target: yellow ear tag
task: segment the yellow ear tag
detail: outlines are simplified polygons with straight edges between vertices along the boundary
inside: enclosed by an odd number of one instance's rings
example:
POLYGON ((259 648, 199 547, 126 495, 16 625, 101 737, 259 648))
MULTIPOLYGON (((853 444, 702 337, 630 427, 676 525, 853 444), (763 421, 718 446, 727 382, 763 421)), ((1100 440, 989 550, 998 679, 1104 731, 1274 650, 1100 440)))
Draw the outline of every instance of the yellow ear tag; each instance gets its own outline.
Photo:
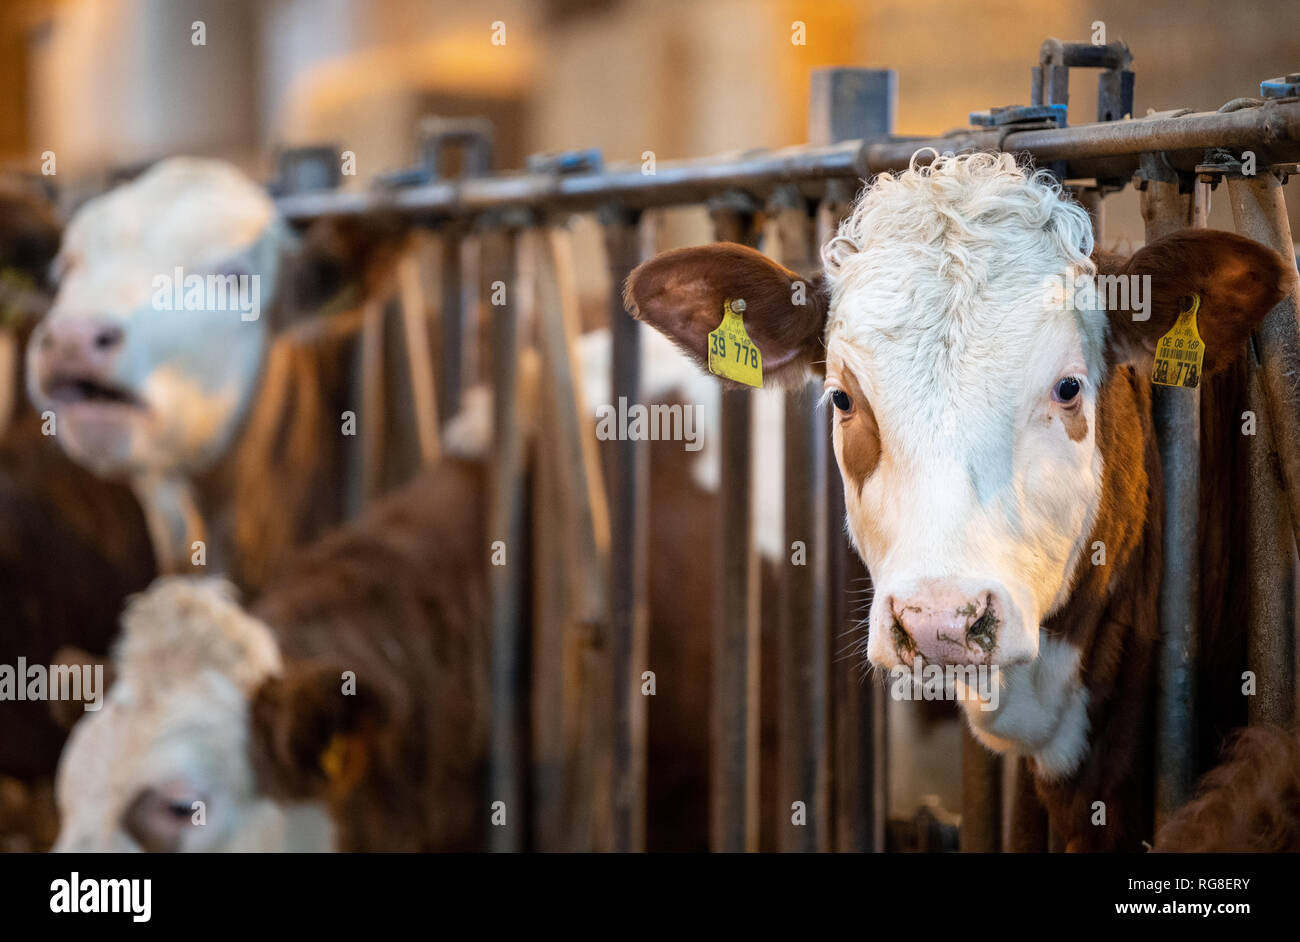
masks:
POLYGON ((347 737, 341 734, 334 734, 320 758, 321 769, 332 783, 341 779, 344 771, 348 742, 347 737))
POLYGON ((1205 348, 1197 329, 1197 317, 1200 301, 1199 295, 1192 294, 1189 302, 1180 313, 1174 325, 1159 341, 1156 348, 1152 379, 1153 383, 1166 386, 1193 388, 1198 386, 1202 371, 1205 348))
POLYGON ((741 299, 728 299, 724 304, 723 320, 708 336, 708 369, 712 373, 752 387, 762 388, 762 372, 761 353, 746 332, 742 317, 746 303, 741 299))

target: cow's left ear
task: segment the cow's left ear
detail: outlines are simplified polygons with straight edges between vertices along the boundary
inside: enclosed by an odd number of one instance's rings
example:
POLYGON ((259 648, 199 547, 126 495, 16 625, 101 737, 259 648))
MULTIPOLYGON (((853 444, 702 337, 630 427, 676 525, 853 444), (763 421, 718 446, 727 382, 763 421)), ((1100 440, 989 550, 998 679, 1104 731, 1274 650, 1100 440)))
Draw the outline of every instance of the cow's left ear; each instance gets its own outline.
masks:
POLYGON ((1231 232, 1188 228, 1156 240, 1137 252, 1122 266, 1099 265, 1103 273, 1142 278, 1140 282, 1129 281, 1130 310, 1110 310, 1109 315, 1112 359, 1150 368, 1157 342, 1172 328, 1188 296, 1198 295, 1197 329, 1205 346, 1204 375, 1212 374, 1236 360, 1250 332, 1291 289, 1295 267, 1271 249, 1231 232), (1146 299, 1145 309, 1131 299, 1146 299))
POLYGON ((270 792, 293 798, 344 798, 359 784, 368 770, 389 715, 382 697, 362 680, 334 665, 310 662, 290 665, 283 674, 264 681, 254 696, 251 713, 254 738, 259 746, 259 769, 270 792))
POLYGON ((732 242, 666 251, 636 268, 628 278, 623 297, 629 313, 663 333, 702 367, 708 364, 708 335, 722 323, 725 301, 739 299, 744 301, 743 321, 746 332, 761 352, 764 381, 795 382, 809 371, 824 371, 823 339, 829 302, 823 277, 804 279, 751 248, 732 242))

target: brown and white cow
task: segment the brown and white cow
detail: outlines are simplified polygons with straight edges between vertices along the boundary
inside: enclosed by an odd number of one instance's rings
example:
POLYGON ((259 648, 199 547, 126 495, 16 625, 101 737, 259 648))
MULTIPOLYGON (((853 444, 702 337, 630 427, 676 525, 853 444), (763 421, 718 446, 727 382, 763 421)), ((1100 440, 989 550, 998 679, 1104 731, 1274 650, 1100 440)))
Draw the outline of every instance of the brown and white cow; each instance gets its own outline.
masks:
MULTIPOLYGON (((802 304, 796 275, 748 248, 724 243, 664 253, 634 271, 626 287, 626 306, 704 364, 707 336, 719 323, 726 299, 744 299, 744 324, 761 351, 765 381, 779 383, 822 374, 835 415, 833 439, 846 496, 848 530, 874 581, 866 653, 873 665, 985 665, 999 668, 999 703, 962 699, 972 731, 989 748, 1028 755, 1040 794, 1071 849, 1138 849, 1150 826, 1151 706, 1155 680, 1162 487, 1152 424, 1150 378, 1154 343, 1174 325, 1182 297, 1197 294, 1207 376, 1233 368, 1252 329, 1289 288, 1291 267, 1272 251, 1231 233, 1187 230, 1153 242, 1126 260, 1094 251, 1089 218, 1048 176, 1021 168, 1010 155, 949 155, 873 181, 822 253, 824 271, 802 304), (1101 274, 1133 276, 1150 289, 1143 310, 1104 310, 1097 294, 1068 290, 1101 274), (1092 825, 1097 801, 1106 802, 1108 825, 1092 825)), ((1235 441, 1205 441, 1208 456, 1239 446, 1235 441)))
MULTIPOLYGON (((289 302, 307 308, 303 295, 324 295, 367 279, 401 238, 401 227, 371 224, 354 232, 342 221, 309 232, 304 250, 284 228, 260 189, 231 168, 208 161, 172 159, 83 209, 73 221, 60 258, 61 288, 52 313, 29 346, 32 399, 57 414, 59 443, 79 462, 110 478, 130 480, 157 522, 200 517, 211 537, 208 571, 225 572, 243 591, 279 599, 298 562, 292 547, 302 547, 338 517, 323 507, 342 505, 347 440, 339 434, 339 414, 356 405, 338 397, 349 358, 341 344, 289 349, 294 358, 286 371, 276 355, 283 347, 285 281, 303 275, 310 291, 293 284, 289 302), (240 276, 258 276, 260 317, 233 306, 175 305, 164 289, 191 275, 219 277, 237 292, 240 276), (337 271, 317 272, 323 258, 337 271)), ((689 590, 706 599, 713 568, 686 551, 679 567, 660 566, 651 581, 651 595, 672 604, 652 604, 655 665, 678 682, 651 719, 651 739, 663 788, 651 782, 651 846, 669 849, 699 848, 704 838, 706 729, 697 722, 707 689, 686 679, 708 675, 708 650, 677 601, 689 590)), ((678 538, 695 530, 707 537, 708 499, 695 483, 710 476, 678 442, 656 447, 651 502, 669 512, 652 514, 678 538)), ((665 392, 681 380, 680 357, 665 365, 650 343, 649 393, 665 392)), ((608 334, 583 341, 583 368, 608 382, 608 334)), ((716 390, 706 383, 690 399, 716 400, 716 390)), ((590 383, 594 406, 610 397, 590 383)), ((357 614, 343 598, 339 618, 357 614)), ((188 531, 159 540, 176 546, 188 531)), ((113 611, 117 598, 104 600, 104 612, 113 611)))
POLYGON ((353 316, 299 320, 349 291, 366 293, 403 246, 405 229, 387 217, 362 228, 327 221, 301 239, 291 232, 263 188, 226 163, 180 156, 160 161, 136 179, 85 204, 69 222, 55 265, 58 293, 27 347, 27 390, 37 410, 55 414, 55 439, 73 460, 104 478, 129 483, 141 500, 162 571, 190 571, 193 540, 205 540, 206 565, 230 574, 243 589, 261 587, 283 553, 342 520, 348 442, 339 432, 342 412, 354 408, 347 379, 359 321, 353 316))
POLYGON ((214 851, 241 850, 467 851, 485 847, 491 804, 486 789, 488 651, 484 467, 448 459, 374 504, 361 518, 298 553, 251 609, 243 609, 228 581, 187 576, 164 577, 129 603, 114 656, 115 678, 100 711, 87 713, 74 728, 60 762, 57 790, 61 824, 56 850, 214 851))

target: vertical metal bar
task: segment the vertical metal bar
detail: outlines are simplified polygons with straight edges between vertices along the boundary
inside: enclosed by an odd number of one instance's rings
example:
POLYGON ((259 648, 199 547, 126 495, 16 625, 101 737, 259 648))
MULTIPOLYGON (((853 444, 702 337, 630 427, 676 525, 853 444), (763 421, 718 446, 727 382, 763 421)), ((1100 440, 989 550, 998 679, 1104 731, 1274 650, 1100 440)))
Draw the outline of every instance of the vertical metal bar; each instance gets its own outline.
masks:
MULTIPOLYGON (((779 624, 779 709, 780 713, 778 831, 781 850, 810 852, 830 850, 829 756, 827 730, 829 643, 827 636, 827 590, 825 479, 828 445, 823 410, 818 407, 822 383, 811 379, 784 394, 784 532, 791 558, 780 560, 784 601, 779 624), (791 811, 794 802, 801 802, 806 812, 803 825, 794 824, 791 811), (795 544, 802 544, 802 552, 796 557, 795 544)), ((805 278, 805 299, 811 304, 812 272, 818 267, 807 201, 797 190, 778 192, 769 211, 772 238, 765 251, 776 260, 805 278)))
POLYGON ((420 276, 418 251, 413 249, 404 255, 397 269, 404 343, 409 365, 410 390, 421 460, 426 466, 436 463, 440 454, 437 414, 436 377, 429 347, 429 336, 424 295, 420 276))
MULTIPOLYGON (((844 644, 854 631, 850 621, 861 613, 849 610, 849 599, 870 599, 870 577, 845 536, 842 477, 825 444, 826 495, 822 510, 826 518, 827 575, 826 630, 830 646, 827 717, 832 744, 829 779, 834 816, 834 849, 842 851, 884 851, 888 807, 887 688, 863 677, 862 655, 855 646, 844 644)), ((893 133, 897 102, 897 74, 889 69, 830 68, 814 70, 811 77, 809 139, 814 146, 893 133)), ((824 245, 834 234, 852 196, 845 184, 833 181, 818 212, 817 245, 824 245)), ((830 415, 814 423, 827 444, 830 440, 830 415)))
POLYGON ((1102 190, 1097 186, 1084 187, 1077 192, 1077 200, 1088 212, 1091 220, 1095 246, 1102 247, 1105 229, 1105 205, 1102 190))
MULTIPOLYGON (((629 438, 611 444, 614 450, 611 492, 609 592, 610 606, 610 654, 613 689, 612 849, 617 852, 645 851, 646 800, 647 711, 645 698, 639 692, 641 672, 646 669, 649 656, 647 570, 648 453, 643 442, 629 438)), ((641 401, 641 325, 624 311, 622 294, 625 281, 641 257, 640 212, 611 208, 602 214, 610 279, 610 323, 612 346, 611 398, 616 409, 624 399, 629 405, 641 401)))
MULTIPOLYGON (((1195 775, 1195 666, 1199 602, 1199 485, 1200 429, 1199 390, 1157 386, 1153 388, 1153 409, 1164 483, 1163 560, 1160 595, 1161 643, 1156 731, 1156 827, 1189 798, 1195 775)), ((1191 193, 1180 193, 1179 179, 1158 154, 1143 158, 1143 184, 1141 205, 1148 243, 1172 232, 1193 225, 1198 216, 1191 193)))
MULTIPOLYGON (((1249 358, 1251 409, 1256 413, 1256 435, 1250 445, 1250 529, 1251 605, 1248 640, 1248 666, 1255 672, 1257 693, 1250 701, 1250 721, 1290 725, 1296 713, 1296 649, 1300 646, 1294 616, 1293 592, 1295 539, 1300 532, 1300 386, 1294 379, 1300 372, 1300 287, 1298 283, 1255 330, 1253 352, 1249 358), (1279 526, 1286 513, 1289 509, 1290 529, 1279 526)), ((1269 170, 1251 177, 1228 176, 1227 190, 1237 232, 1274 249, 1294 264, 1295 252, 1283 193, 1284 178, 1269 170)))
POLYGON ((442 426, 460 411, 463 373, 463 301, 461 253, 462 235, 456 227, 448 226, 440 236, 441 261, 440 270, 440 350, 438 402, 442 426))
MULTIPOLYGON (((1300 384, 1294 380, 1300 373, 1300 288, 1299 284, 1269 314, 1254 333, 1262 369, 1263 387, 1277 446, 1293 530, 1300 539, 1300 384)), ((1272 248, 1294 263, 1295 250, 1286 209, 1282 180, 1274 172, 1262 172, 1253 177, 1228 177, 1227 188, 1237 232, 1272 248)))
POLYGON ((960 848, 963 853, 989 853, 1001 850, 1002 816, 1002 765, 998 757, 976 740, 963 719, 961 764, 962 770, 962 819, 960 833, 960 848))
POLYGON ((1049 850, 1048 815, 1034 788, 1033 777, 1024 757, 1016 756, 1014 760, 1011 810, 1012 820, 1008 835, 1007 850, 1014 853, 1043 853, 1049 850))
POLYGON ((481 381, 482 372, 481 357, 481 305, 484 294, 482 279, 484 244, 484 233, 476 227, 461 240, 459 262, 461 294, 460 302, 461 324, 460 341, 461 389, 472 387, 481 381))
POLYGON ((361 404, 358 421, 362 450, 360 469, 360 487, 363 504, 379 495, 382 486, 386 412, 384 399, 385 381, 385 368, 383 352, 383 338, 388 296, 387 291, 376 291, 364 304, 360 337, 361 404))
MULTIPOLYGON (((717 852, 757 851, 759 834, 758 749, 759 743, 758 674, 759 665, 758 568, 751 526, 752 479, 751 475, 752 397, 747 390, 725 390, 722 394, 721 427, 720 568, 714 608, 712 761, 710 779, 710 847, 717 852)), ((711 206, 717 240, 754 244, 753 209, 744 195, 732 194, 711 206)))
POLYGON ((1247 663, 1255 678, 1255 695, 1248 699, 1248 715, 1250 724, 1269 724, 1290 728, 1294 711, 1294 661, 1295 657, 1293 559, 1294 546, 1291 528, 1283 523, 1287 514, 1285 496, 1263 386, 1262 372, 1253 343, 1247 361, 1249 406, 1255 417, 1255 434, 1248 444, 1249 490, 1247 556, 1250 575, 1250 593, 1247 626, 1247 663))
POLYGON ((545 383, 558 447, 552 454, 561 464, 556 480, 565 539, 560 561, 566 593, 563 634, 565 681, 562 689, 566 759, 566 797, 572 838, 578 849, 606 849, 612 816, 608 789, 611 779, 610 673, 606 629, 609 612, 605 593, 609 546, 609 516, 594 427, 587 414, 581 371, 574 368, 574 350, 579 332, 578 298, 569 232, 557 227, 537 235, 537 281, 545 383))
POLYGON ((505 304, 494 307, 492 361, 494 458, 491 468, 489 519, 489 539, 504 543, 505 565, 489 565, 491 620, 490 680, 492 707, 489 788, 490 800, 506 802, 506 826, 490 826, 489 848, 497 852, 522 850, 526 825, 523 780, 525 671, 522 633, 524 576, 525 572, 524 495, 525 483, 523 449, 516 420, 518 391, 518 324, 520 307, 531 302, 531 281, 520 277, 519 253, 523 245, 513 232, 509 235, 502 279, 508 287, 505 304))

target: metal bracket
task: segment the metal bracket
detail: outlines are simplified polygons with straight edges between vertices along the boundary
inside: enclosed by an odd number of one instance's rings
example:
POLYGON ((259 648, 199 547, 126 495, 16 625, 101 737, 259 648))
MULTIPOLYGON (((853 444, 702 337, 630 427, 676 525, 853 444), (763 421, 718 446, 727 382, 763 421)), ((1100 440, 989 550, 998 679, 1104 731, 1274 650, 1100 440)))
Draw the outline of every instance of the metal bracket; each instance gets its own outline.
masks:
POLYGON ((484 117, 456 118, 433 116, 422 119, 417 126, 417 158, 419 162, 416 166, 379 175, 375 179, 375 185, 382 188, 397 188, 429 184, 447 178, 447 156, 454 147, 462 152, 461 177, 483 176, 492 173, 494 161, 494 130, 490 121, 484 117))
POLYGON ((599 148, 582 149, 529 155, 526 160, 526 168, 529 173, 548 174, 600 173, 604 168, 603 155, 599 148))
POLYGON ((1062 104, 1013 106, 994 107, 987 111, 970 113, 970 121, 973 126, 984 127, 998 127, 1031 122, 1049 122, 1058 127, 1066 127, 1068 121, 1067 106, 1062 104))
POLYGON ((1267 99, 1276 99, 1296 97, 1300 97, 1300 73, 1290 73, 1284 76, 1263 81, 1260 85, 1260 97, 1267 99))
POLYGON ((1049 38, 1040 46, 1040 64, 1032 70, 1031 101, 1034 105, 1068 105, 1068 78, 1070 68, 1098 68, 1102 70, 1098 83, 1097 122, 1117 121, 1133 114, 1134 74, 1129 68, 1133 58, 1128 46, 1119 40, 1104 45, 1076 42, 1064 42, 1049 38))
POLYGON ((307 192, 336 189, 341 182, 340 152, 337 147, 329 145, 314 145, 288 148, 281 150, 276 159, 276 177, 267 187, 273 197, 277 197, 307 192))
MULTIPOLYGON (((1203 162, 1196 166, 1195 171, 1200 181, 1210 185, 1212 189, 1222 180, 1229 177, 1244 177, 1242 161, 1229 151, 1216 148, 1206 152, 1203 162)), ((1252 177, 1270 173, 1278 176, 1284 184, 1290 176, 1300 173, 1300 163, 1280 163, 1257 166, 1252 177)))

